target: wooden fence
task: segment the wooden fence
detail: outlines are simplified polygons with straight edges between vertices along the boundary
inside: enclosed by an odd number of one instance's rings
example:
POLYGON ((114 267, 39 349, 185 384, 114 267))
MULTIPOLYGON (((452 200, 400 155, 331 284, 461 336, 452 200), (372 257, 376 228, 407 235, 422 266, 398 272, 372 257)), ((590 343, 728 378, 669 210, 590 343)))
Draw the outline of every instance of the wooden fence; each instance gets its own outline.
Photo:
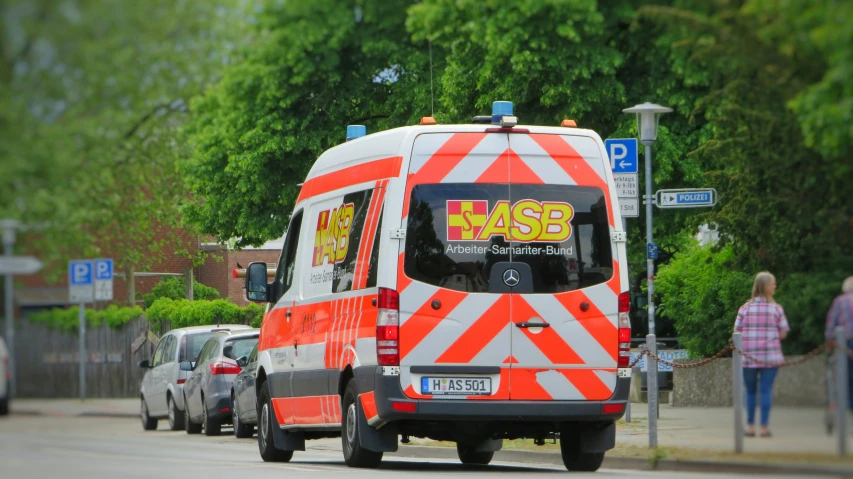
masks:
MULTIPOLYGON (((45 398, 79 398, 79 341, 77 333, 60 331, 23 319, 16 322, 16 360, 18 397, 45 398)), ((151 341, 145 340, 134 352, 132 348, 135 340, 148 335, 150 325, 145 318, 139 318, 120 328, 111 328, 105 325, 88 328, 86 338, 87 363, 86 368, 86 390, 88 398, 138 397, 140 383, 145 371, 136 366, 140 360, 152 358, 154 347, 151 341)), ((163 324, 159 336, 168 331, 169 324, 163 324)))

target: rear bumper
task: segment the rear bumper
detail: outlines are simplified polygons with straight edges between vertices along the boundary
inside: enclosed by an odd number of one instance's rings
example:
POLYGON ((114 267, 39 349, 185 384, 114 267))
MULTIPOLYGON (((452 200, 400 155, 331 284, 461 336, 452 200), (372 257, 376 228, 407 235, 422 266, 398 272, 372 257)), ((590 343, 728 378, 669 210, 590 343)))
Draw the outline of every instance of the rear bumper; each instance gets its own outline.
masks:
POLYGON ((400 387, 400 376, 383 376, 381 367, 367 367, 357 370, 359 390, 373 382, 373 388, 378 416, 384 422, 403 420, 415 420, 438 421, 445 420, 462 421, 466 420, 481 421, 485 420, 522 422, 613 422, 622 417, 629 397, 630 378, 618 378, 613 396, 605 401, 511 401, 475 400, 444 400, 440 399, 420 400, 408 398, 400 387), (394 403, 405 403, 410 408, 414 407, 414 412, 402 412, 394 408, 394 403), (604 405, 622 405, 618 413, 603 413, 604 405), (367 376, 372 376, 373 381, 367 376))
POLYGON ((215 419, 231 418, 231 405, 230 396, 220 395, 216 397, 205 398, 206 405, 208 408, 208 414, 210 418, 215 419))

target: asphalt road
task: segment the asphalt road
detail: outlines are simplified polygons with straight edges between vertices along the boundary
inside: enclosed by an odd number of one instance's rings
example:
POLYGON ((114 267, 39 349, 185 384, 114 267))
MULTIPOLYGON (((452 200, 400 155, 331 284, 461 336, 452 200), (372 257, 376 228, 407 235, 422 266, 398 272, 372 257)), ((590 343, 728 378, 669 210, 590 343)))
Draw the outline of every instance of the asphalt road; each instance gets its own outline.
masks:
MULTIPOLYGON (((254 478, 325 477, 367 478, 386 477, 433 477, 440 473, 443 478, 476 476, 485 477, 499 473, 509 477, 541 477, 553 474, 568 474, 563 468, 547 465, 533 467, 526 464, 495 463, 485 467, 466 467, 453 460, 436 458, 408 458, 387 456, 378 470, 349 469, 343 462, 339 439, 307 442, 308 450, 295 453, 293 462, 277 464, 263 463, 258 453, 256 439, 239 440, 230 435, 230 429, 224 429, 221 437, 189 436, 184 431, 172 432, 165 429, 165 421, 161 421, 159 431, 144 432, 138 420, 119 418, 12 415, 0 421, 0 475, 3 479, 42 477, 67 478, 175 478, 202 477, 206 479, 245 477, 250 475, 254 478)), ((593 474, 571 474, 570 477, 621 478, 629 477, 680 478, 733 478, 739 476, 615 470, 602 470, 593 474)))

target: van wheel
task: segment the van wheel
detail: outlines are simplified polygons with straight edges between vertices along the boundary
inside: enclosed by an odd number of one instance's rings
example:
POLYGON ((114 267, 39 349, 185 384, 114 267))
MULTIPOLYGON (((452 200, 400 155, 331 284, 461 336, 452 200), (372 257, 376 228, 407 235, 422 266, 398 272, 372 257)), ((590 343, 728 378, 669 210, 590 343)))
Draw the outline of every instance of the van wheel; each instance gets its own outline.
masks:
POLYGON ((218 420, 210 418, 208 408, 205 403, 203 395, 201 398, 202 402, 203 416, 203 426, 204 432, 206 436, 217 436, 221 434, 221 424, 218 420))
POLYGON ((184 423, 187 434, 197 434, 201 433, 202 425, 193 423, 190 416, 189 405, 187 401, 186 396, 184 396, 184 403, 185 407, 184 414, 184 423))
POLYGON ((359 441, 357 410, 355 401, 357 400, 357 392, 355 379, 351 379, 348 383, 344 394, 342 408, 342 447, 345 461, 348 466, 362 468, 375 468, 380 464, 383 456, 383 452, 377 452, 364 449, 360 446, 359 441))
POLYGON ((275 421, 273 417, 273 410, 271 402, 271 396, 268 383, 264 382, 262 386, 259 399, 258 432, 257 436, 260 455, 265 462, 289 462, 293 456, 293 451, 285 451, 276 449, 274 444, 273 427, 275 427, 275 421))
POLYGON ((171 394, 169 394, 167 399, 168 413, 168 418, 170 430, 175 431, 179 430, 184 429, 184 415, 178 410, 171 394))
POLYGON ((158 423, 158 419, 150 417, 148 409, 147 404, 144 398, 141 398, 140 415, 141 420, 142 424, 144 430, 156 430, 158 423))
POLYGON ((488 465, 494 457, 494 451, 477 451, 472 447, 458 443, 457 444, 457 452, 460 460, 463 464, 470 465, 488 465))
POLYGON ((248 438, 252 436, 253 428, 251 425, 247 425, 241 422, 237 409, 237 403, 236 398, 232 392, 232 421, 233 429, 235 437, 240 438, 248 438))
POLYGON ((564 464, 568 471, 589 472, 594 472, 598 470, 602 464, 605 454, 604 452, 596 453, 589 453, 581 452, 581 446, 579 437, 563 437, 561 434, 560 442, 561 456, 564 464))

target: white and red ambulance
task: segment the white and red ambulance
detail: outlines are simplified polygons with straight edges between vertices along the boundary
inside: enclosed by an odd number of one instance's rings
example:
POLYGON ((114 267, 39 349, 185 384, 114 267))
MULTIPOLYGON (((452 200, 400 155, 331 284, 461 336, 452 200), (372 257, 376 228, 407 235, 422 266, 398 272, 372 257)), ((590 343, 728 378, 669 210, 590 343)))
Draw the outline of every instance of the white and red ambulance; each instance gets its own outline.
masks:
POLYGON ((258 444, 264 461, 286 461, 310 439, 341 436, 346 464, 357 467, 376 467, 385 453, 414 437, 456 442, 460 460, 467 464, 488 464, 505 439, 532 438, 539 444, 559 434, 563 461, 569 470, 596 471, 615 440, 615 421, 622 416, 628 399, 630 322, 626 247, 614 179, 600 135, 566 120, 558 127, 516 125, 511 102, 495 102, 492 116, 477 117, 468 125, 439 125, 427 117, 420 124, 366 135, 362 126, 348 127, 348 141, 321 154, 309 172, 297 201, 273 281, 268 283, 265 263, 253 263, 246 269, 247 298, 269 304, 261 329, 257 368, 258 444))

